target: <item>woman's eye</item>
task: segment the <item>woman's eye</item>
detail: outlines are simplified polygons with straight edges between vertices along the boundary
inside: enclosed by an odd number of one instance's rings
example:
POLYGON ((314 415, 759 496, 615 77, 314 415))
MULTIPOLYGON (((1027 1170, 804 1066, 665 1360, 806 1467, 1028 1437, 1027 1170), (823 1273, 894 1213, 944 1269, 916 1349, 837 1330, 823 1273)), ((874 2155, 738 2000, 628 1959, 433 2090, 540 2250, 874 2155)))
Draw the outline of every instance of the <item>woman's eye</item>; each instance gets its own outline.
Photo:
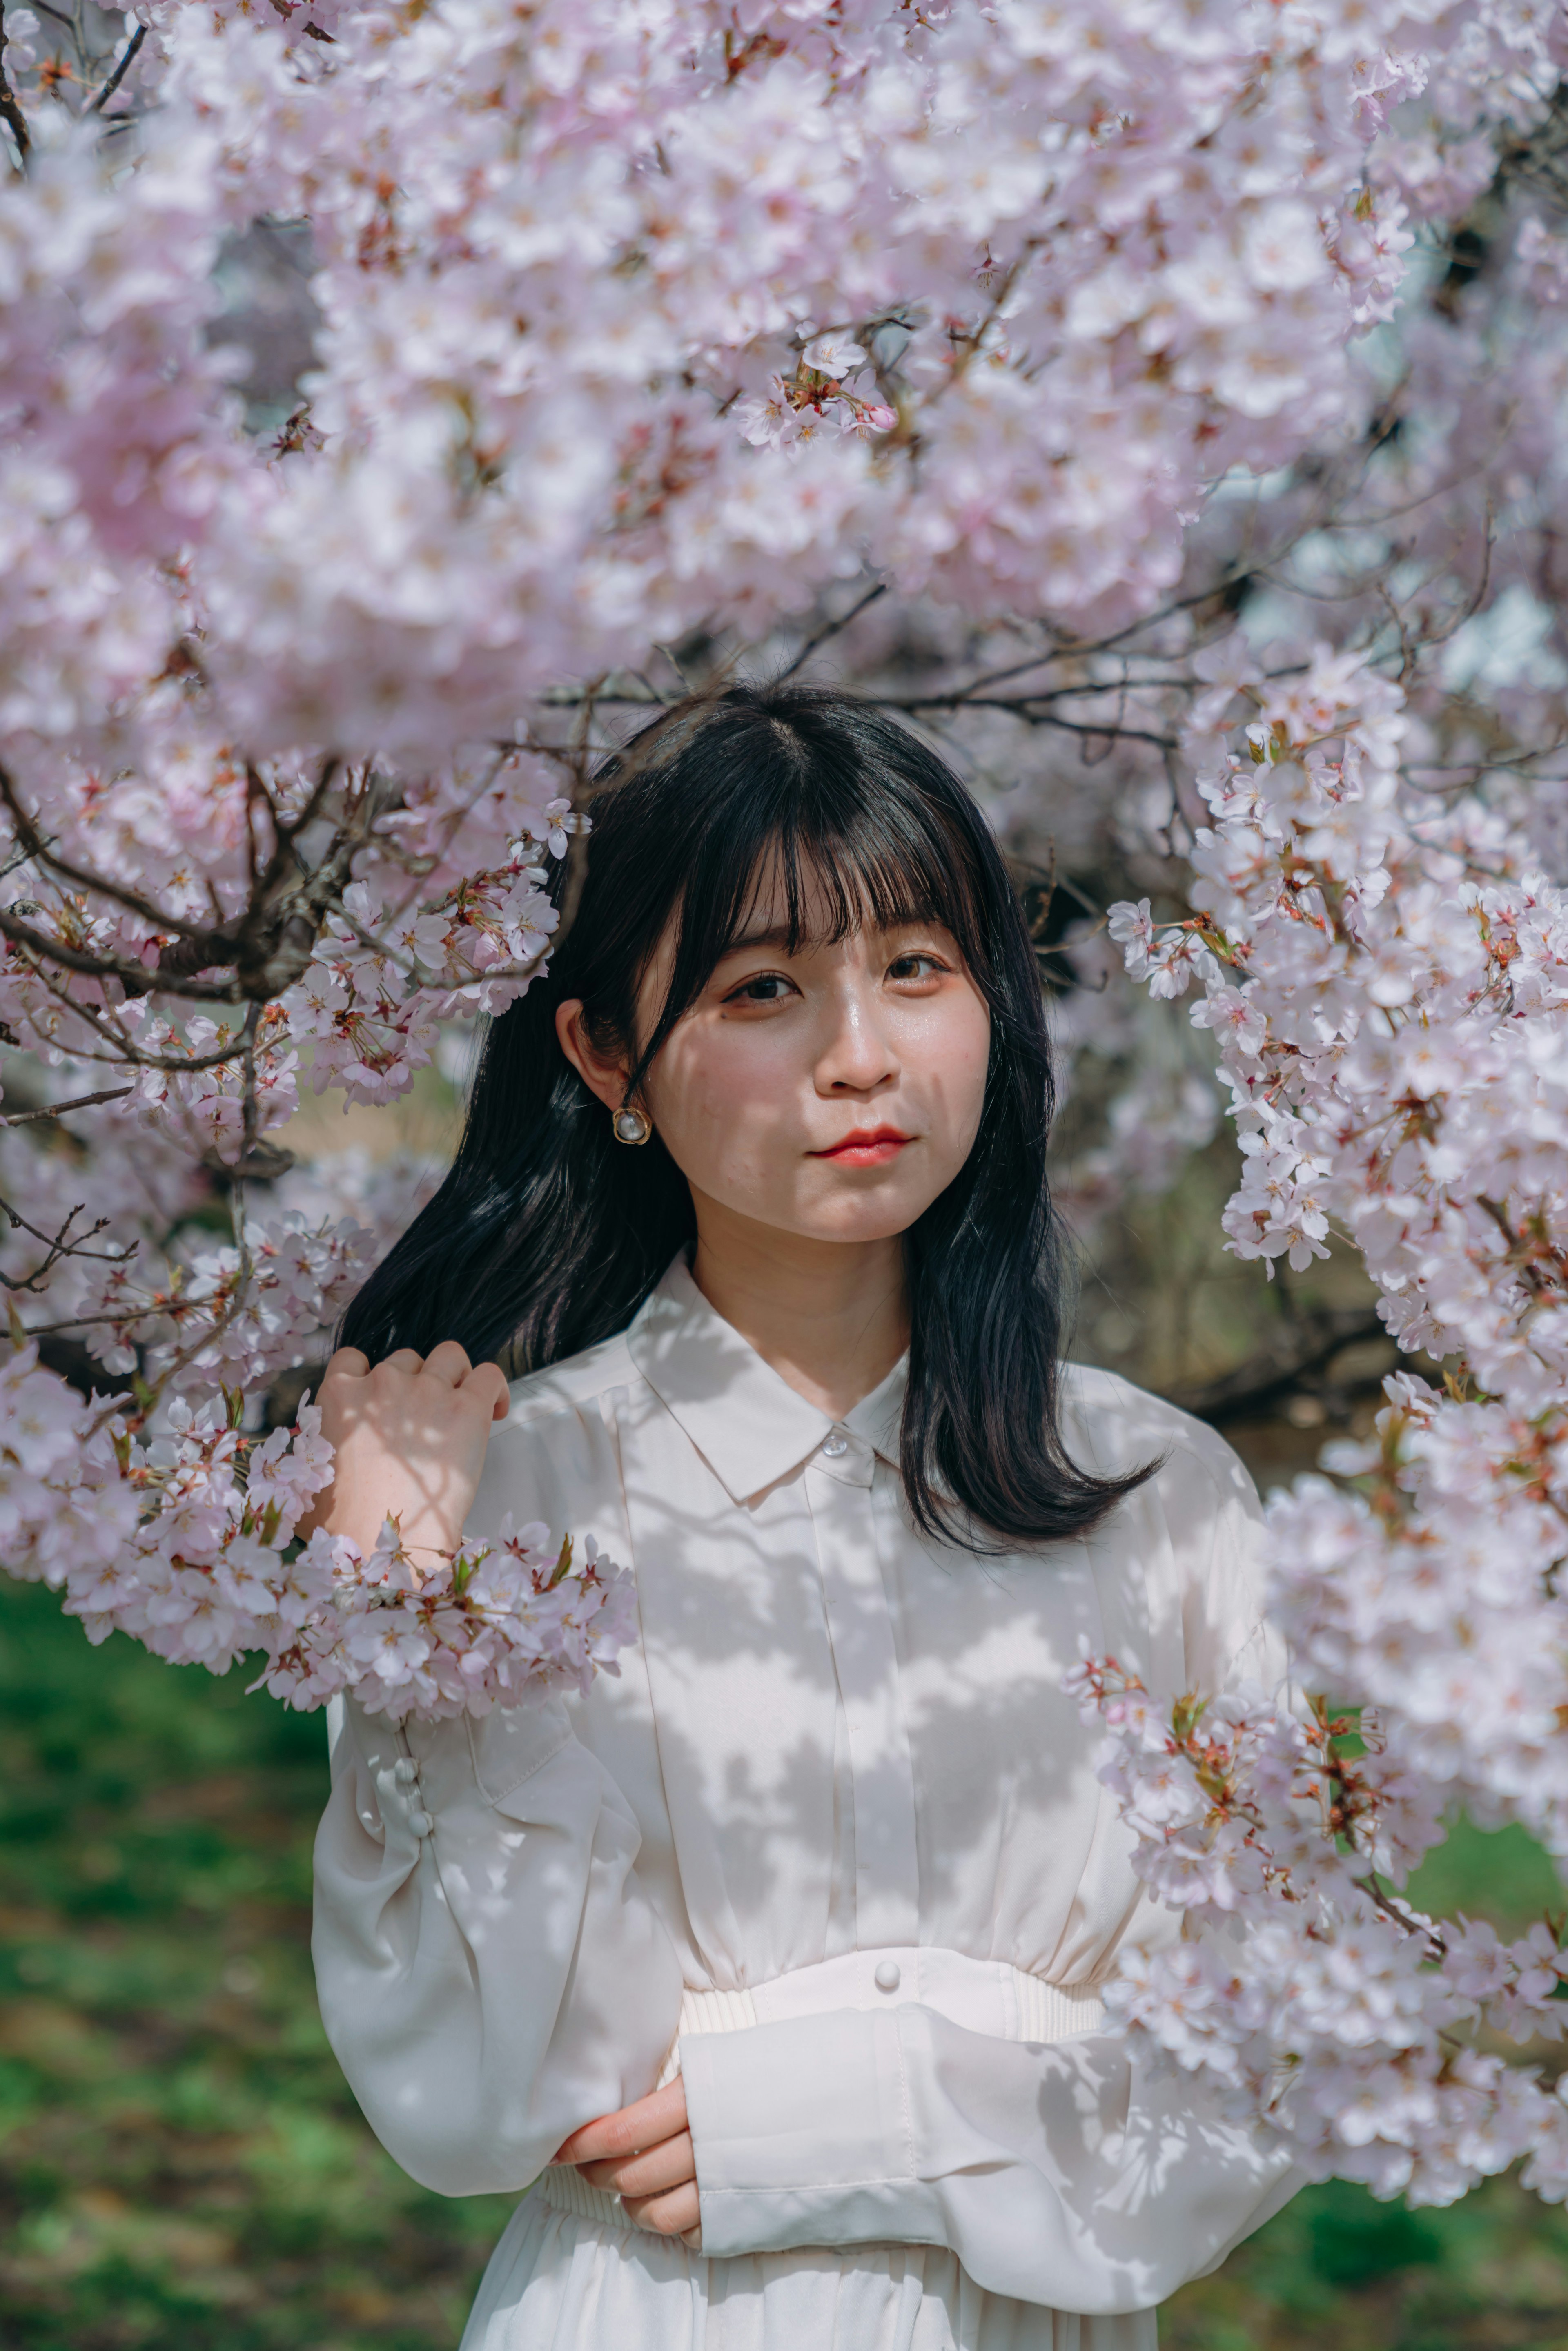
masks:
POLYGON ((782 1000, 792 990, 790 983, 780 975, 762 973, 743 983, 724 999, 728 1003, 770 1003, 782 1000))
POLYGON ((923 952, 913 952, 894 959, 888 967, 888 977, 894 980, 919 980, 939 976, 946 967, 936 955, 923 952))

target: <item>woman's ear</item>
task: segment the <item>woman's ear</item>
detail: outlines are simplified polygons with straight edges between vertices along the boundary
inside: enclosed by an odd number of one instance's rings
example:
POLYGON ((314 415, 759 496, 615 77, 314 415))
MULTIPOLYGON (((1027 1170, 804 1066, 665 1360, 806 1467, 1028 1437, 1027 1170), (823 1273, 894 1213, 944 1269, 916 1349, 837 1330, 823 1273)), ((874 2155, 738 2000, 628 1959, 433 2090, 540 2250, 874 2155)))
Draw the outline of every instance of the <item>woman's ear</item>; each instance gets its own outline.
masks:
POLYGON ((583 1000, 570 998, 559 1003, 554 1014, 557 1035, 563 1053, 594 1094, 612 1113, 622 1106, 628 1071, 623 1060, 618 1056, 604 1057, 591 1043, 583 1019, 583 1000))

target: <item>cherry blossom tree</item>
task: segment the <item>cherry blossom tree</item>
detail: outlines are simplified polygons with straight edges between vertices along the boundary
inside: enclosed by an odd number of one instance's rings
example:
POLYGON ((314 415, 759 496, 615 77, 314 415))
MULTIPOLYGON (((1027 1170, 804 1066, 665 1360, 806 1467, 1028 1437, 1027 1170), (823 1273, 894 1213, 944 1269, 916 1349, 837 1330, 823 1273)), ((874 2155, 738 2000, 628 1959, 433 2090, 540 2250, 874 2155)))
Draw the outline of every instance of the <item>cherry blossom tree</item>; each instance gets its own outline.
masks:
POLYGON ((1541 2194, 1568 2196, 1568 2105, 1500 2045, 1556 2037, 1568 1950, 1549 1921, 1518 1942, 1416 1911, 1402 1889, 1454 1803, 1568 1852, 1568 649, 1560 618, 1568 350, 1568 26, 1552 0, 151 0, 130 14, 5 0, 0 18, 0 1263, 11 1341, 0 1378, 0 1530, 10 1571, 50 1582, 84 1625, 219 1670, 255 1652, 275 1693, 308 1707, 348 1687, 396 1713, 477 1709, 612 1664, 629 1632, 624 1576, 563 1531, 528 1527, 416 1579, 391 1525, 375 1553, 294 1530, 330 1471, 312 1406, 268 1432, 262 1399, 324 1336, 413 1201, 406 1171, 291 1162, 277 1138, 307 1086, 371 1105, 395 1100, 449 1031, 515 1001, 574 915, 602 753, 662 706, 732 667, 844 676, 935 736, 970 776, 1027 874, 1055 983, 1064 1065, 1119 1071, 1098 1141, 1067 1174, 1081 1217, 1165 1183, 1229 1108, 1243 1156, 1227 1245, 1262 1272, 1354 1244, 1411 1369, 1389 1380, 1376 1432, 1270 1503, 1269 1548, 1297 1686, 1152 1707, 1133 1658, 1084 1660, 1075 1677, 1152 1889, 1212 1927, 1117 1988, 1124 2030, 1284 2138, 1310 2168, 1440 2201, 1523 2155, 1541 2194))

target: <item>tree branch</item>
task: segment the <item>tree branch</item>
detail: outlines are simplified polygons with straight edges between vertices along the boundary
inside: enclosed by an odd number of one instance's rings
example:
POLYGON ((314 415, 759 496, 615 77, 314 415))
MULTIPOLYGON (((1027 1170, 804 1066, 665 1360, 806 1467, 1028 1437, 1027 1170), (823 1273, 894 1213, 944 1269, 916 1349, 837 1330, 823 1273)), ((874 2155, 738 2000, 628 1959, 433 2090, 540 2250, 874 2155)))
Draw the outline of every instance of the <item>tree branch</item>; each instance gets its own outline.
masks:
POLYGON ((947 695, 907 697, 873 696, 882 706, 915 714, 925 710, 997 709, 1007 711, 1031 726, 1047 726, 1091 740, 1127 740, 1146 742, 1166 751, 1178 748, 1178 737, 1112 722, 1091 724, 1062 718, 1053 711, 1036 707, 1034 698, 980 696, 961 691, 947 695))
POLYGON ((805 641, 791 661, 779 674, 774 683, 780 684, 793 676, 821 646, 845 629, 886 591, 886 582, 878 580, 841 618, 827 622, 805 641))
MULTIPOLYGON (((11 946, 24 950, 37 963, 47 963, 83 977, 98 979, 119 978, 134 994, 145 994, 166 987, 162 979, 143 965, 120 956, 86 953, 34 928, 0 905, 0 934, 11 946)), ((182 977, 167 982, 166 991, 201 1001, 234 1003, 242 999, 236 982, 212 982, 182 977)))
POLYGON ((25 115, 6 77, 4 60, 5 43, 4 5, 0 0, 0 120, 8 127, 16 144, 21 168, 26 169, 31 148, 30 135, 25 115))
POLYGON ((0 1284, 11 1292, 38 1292, 57 1264, 66 1258, 78 1258, 115 1265, 124 1264, 137 1252, 134 1242, 123 1249, 99 1251, 86 1245, 106 1228, 110 1219, 101 1217, 88 1231, 73 1239, 68 1237, 76 1217, 83 1213, 85 1204, 79 1203, 71 1208, 54 1235, 42 1231, 21 1215, 9 1202, 0 1197, 0 1210, 14 1230, 22 1230, 39 1242, 47 1253, 43 1262, 27 1277, 14 1277, 0 1270, 0 1284))
POLYGON ((1287 1317, 1241 1364, 1212 1381, 1175 1391, 1169 1399, 1198 1418, 1218 1425, 1277 1405, 1305 1379, 1322 1370, 1343 1347, 1374 1340, 1394 1342, 1375 1311, 1354 1308, 1313 1310, 1287 1317))
POLYGON ((89 102, 84 111, 100 112, 119 89, 131 67, 141 51, 146 37, 146 26, 138 24, 119 60, 99 89, 89 102))
POLYGON ((160 908, 141 894, 65 859, 48 845, 31 815, 23 807, 8 772, 0 765, 0 798, 11 814, 19 842, 28 856, 49 867, 53 872, 88 891, 106 896, 149 923, 154 929, 193 937, 209 935, 204 926, 194 925, 160 908))
POLYGON ((203 1055, 180 1056, 149 1052, 107 1023, 100 1011, 75 1000, 47 970, 34 966, 34 976, 65 1009, 84 1022, 112 1049, 109 1053, 96 1053, 89 1048, 72 1046, 72 1060, 94 1060, 181 1073, 218 1067, 236 1057, 243 1048, 244 1040, 259 1020, 262 1006, 254 1002, 248 1008, 244 1026, 221 1046, 203 1055))
POLYGON ((120 1086, 86 1094, 72 1100, 0 1116, 0 1127, 10 1127, 35 1121, 59 1118, 70 1113, 125 1097, 135 1090, 131 1086, 120 1086))

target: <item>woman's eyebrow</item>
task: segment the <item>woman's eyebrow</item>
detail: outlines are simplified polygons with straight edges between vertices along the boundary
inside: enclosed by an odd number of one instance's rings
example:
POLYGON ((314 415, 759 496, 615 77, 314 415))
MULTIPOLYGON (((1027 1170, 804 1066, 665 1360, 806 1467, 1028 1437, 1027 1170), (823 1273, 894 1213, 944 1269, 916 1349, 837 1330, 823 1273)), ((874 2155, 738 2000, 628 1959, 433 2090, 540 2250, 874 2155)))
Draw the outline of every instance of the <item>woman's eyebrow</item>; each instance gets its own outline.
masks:
MULTIPOLYGON (((790 925, 781 923, 765 930, 747 932, 733 941, 725 948, 721 962, 736 955, 759 948, 789 950, 791 943, 790 925)), ((797 934, 795 943, 797 946, 803 943, 797 934)))
MULTIPOLYGON (((786 921, 757 931, 747 931, 728 945, 718 960, 721 964, 734 956, 759 949, 780 950, 795 954, 815 943, 804 930, 797 930, 792 938, 790 926, 786 921)), ((907 931, 946 927, 938 915, 913 912, 897 916, 885 924, 870 921, 863 926, 872 936, 884 938, 907 931)))

